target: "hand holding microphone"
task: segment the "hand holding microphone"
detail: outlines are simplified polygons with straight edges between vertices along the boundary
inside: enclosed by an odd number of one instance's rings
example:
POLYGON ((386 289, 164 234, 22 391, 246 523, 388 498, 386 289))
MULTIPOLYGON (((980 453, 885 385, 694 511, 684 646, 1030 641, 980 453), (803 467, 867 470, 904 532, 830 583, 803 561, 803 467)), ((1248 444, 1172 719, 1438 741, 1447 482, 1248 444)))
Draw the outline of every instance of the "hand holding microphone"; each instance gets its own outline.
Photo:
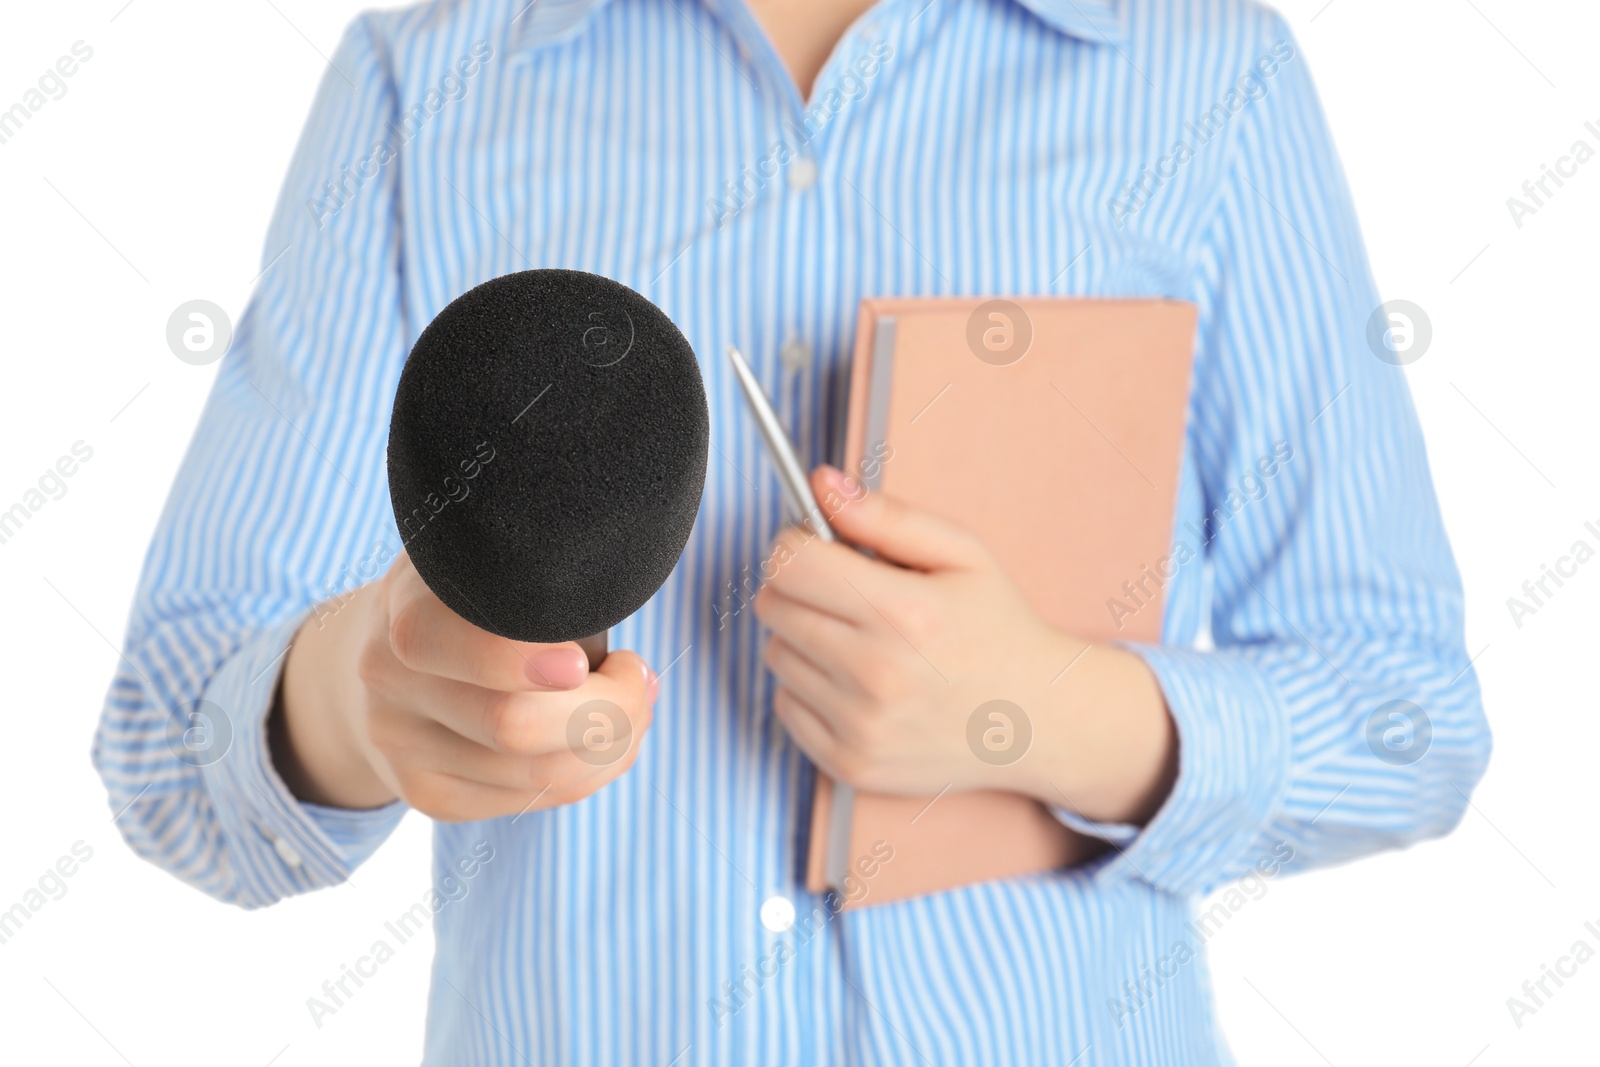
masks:
POLYGON ((705 478, 710 420, 693 350, 667 317, 645 298, 614 281, 576 271, 538 270, 509 275, 480 285, 449 304, 421 334, 400 377, 391 424, 388 461, 391 498, 405 551, 381 580, 366 587, 325 623, 307 623, 291 648, 270 732, 275 762, 293 792, 305 800, 346 808, 370 808, 401 798, 432 817, 456 822, 515 814, 581 800, 624 772, 637 757, 658 687, 654 674, 634 652, 604 653, 605 630, 637 610, 669 576, 692 528, 705 478))
POLYGON ((657 686, 654 673, 633 652, 613 651, 594 673, 575 643, 529 644, 491 634, 456 615, 425 585, 406 554, 400 556, 381 580, 365 588, 319 632, 313 622, 291 649, 284 682, 283 709, 294 737, 294 760, 274 754, 288 784, 302 799, 337 807, 372 808, 399 798, 430 817, 448 822, 492 818, 577 802, 631 768, 650 723, 657 686), (574 722, 580 727, 579 745, 572 744, 574 722))

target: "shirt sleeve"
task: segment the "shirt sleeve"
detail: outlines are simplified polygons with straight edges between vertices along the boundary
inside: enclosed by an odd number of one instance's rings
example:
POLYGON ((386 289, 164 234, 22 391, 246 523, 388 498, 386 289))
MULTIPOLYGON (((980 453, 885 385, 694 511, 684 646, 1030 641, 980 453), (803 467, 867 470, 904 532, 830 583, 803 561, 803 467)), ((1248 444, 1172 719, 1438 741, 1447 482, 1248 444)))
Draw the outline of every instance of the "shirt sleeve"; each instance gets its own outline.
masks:
POLYGON ((264 727, 288 648, 301 624, 316 625, 355 587, 381 574, 400 549, 383 479, 388 407, 405 354, 406 331, 399 273, 396 172, 386 141, 395 110, 393 85, 365 20, 348 30, 319 89, 275 210, 256 292, 242 316, 156 529, 141 576, 123 650, 95 739, 92 759, 106 784, 117 827, 136 852, 213 896, 250 908, 341 881, 381 843, 403 815, 402 804, 365 812, 337 811, 297 802, 272 767, 264 727))
MULTIPOLYGON (((1098 876, 1104 879, 1141 878, 1173 893, 1202 893, 1243 876, 1267 857, 1292 855, 1297 870, 1445 834, 1458 822, 1489 757, 1490 737, 1464 640, 1462 589, 1443 527, 1403 369, 1375 356, 1367 326, 1379 304, 1346 184, 1303 57, 1293 52, 1237 118, 1226 176, 1198 252, 1200 324, 1187 444, 1204 492, 1203 538, 1190 537, 1209 572, 1211 649, 1135 646, 1158 679, 1179 736, 1179 773, 1167 802, 1145 828, 1092 824, 1066 811, 1062 820, 1118 846, 1098 876)), ((1276 42, 1293 50, 1289 29, 1273 15, 1276 42)))

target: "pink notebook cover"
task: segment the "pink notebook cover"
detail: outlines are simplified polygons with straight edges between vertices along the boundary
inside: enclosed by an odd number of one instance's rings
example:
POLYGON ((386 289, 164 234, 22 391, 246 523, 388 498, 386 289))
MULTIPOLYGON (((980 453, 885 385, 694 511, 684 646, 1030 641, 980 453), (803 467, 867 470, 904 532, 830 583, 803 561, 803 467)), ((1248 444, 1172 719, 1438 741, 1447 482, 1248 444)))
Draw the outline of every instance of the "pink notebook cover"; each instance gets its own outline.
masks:
MULTIPOLYGON (((1086 639, 1156 642, 1160 636, 1163 602, 1160 588, 1146 578, 1138 610, 1113 616, 1108 600, 1131 605, 1122 583, 1139 580, 1171 552, 1196 319, 1195 306, 1178 301, 1019 297, 868 299, 861 303, 855 345, 845 457, 846 468, 873 489, 947 517, 980 535, 1045 621, 1086 639), (886 454, 890 459, 863 467, 863 456, 886 454)), ((809 890, 837 889, 850 908, 1071 866, 1104 851, 1104 843, 1069 830, 1040 803, 1015 793, 971 792, 912 797, 867 794, 837 785, 819 771, 813 805, 807 879, 809 890)))

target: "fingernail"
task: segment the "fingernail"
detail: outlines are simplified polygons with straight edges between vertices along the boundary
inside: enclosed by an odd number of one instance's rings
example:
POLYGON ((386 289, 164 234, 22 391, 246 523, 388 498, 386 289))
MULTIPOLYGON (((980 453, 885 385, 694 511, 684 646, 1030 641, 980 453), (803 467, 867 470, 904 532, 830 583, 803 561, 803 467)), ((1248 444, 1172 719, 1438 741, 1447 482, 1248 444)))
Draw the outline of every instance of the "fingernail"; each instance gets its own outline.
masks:
POLYGON ((834 466, 825 464, 821 468, 825 483, 831 488, 841 493, 848 493, 850 488, 844 473, 834 466))
POLYGON ((568 647, 543 650, 533 655, 526 661, 526 673, 530 681, 538 685, 554 689, 572 689, 584 683, 588 673, 587 657, 580 649, 568 647))
POLYGON ((641 661, 645 677, 648 698, 653 702, 659 693, 659 677, 653 669, 641 661))

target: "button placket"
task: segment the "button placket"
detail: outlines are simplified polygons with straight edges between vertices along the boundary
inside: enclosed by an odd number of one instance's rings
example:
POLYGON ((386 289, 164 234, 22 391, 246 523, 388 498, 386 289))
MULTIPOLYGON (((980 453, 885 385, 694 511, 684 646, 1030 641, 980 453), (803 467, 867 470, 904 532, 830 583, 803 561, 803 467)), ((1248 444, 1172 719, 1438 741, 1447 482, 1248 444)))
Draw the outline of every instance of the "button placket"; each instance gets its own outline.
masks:
POLYGON ((774 894, 766 899, 761 905, 759 915, 763 927, 773 934, 780 934, 786 932, 794 926, 796 911, 793 902, 786 895, 774 894))
POLYGON ((813 355, 811 345, 804 339, 797 337, 792 337, 784 343, 780 351, 780 359, 785 369, 791 373, 799 373, 807 369, 811 364, 813 355))

